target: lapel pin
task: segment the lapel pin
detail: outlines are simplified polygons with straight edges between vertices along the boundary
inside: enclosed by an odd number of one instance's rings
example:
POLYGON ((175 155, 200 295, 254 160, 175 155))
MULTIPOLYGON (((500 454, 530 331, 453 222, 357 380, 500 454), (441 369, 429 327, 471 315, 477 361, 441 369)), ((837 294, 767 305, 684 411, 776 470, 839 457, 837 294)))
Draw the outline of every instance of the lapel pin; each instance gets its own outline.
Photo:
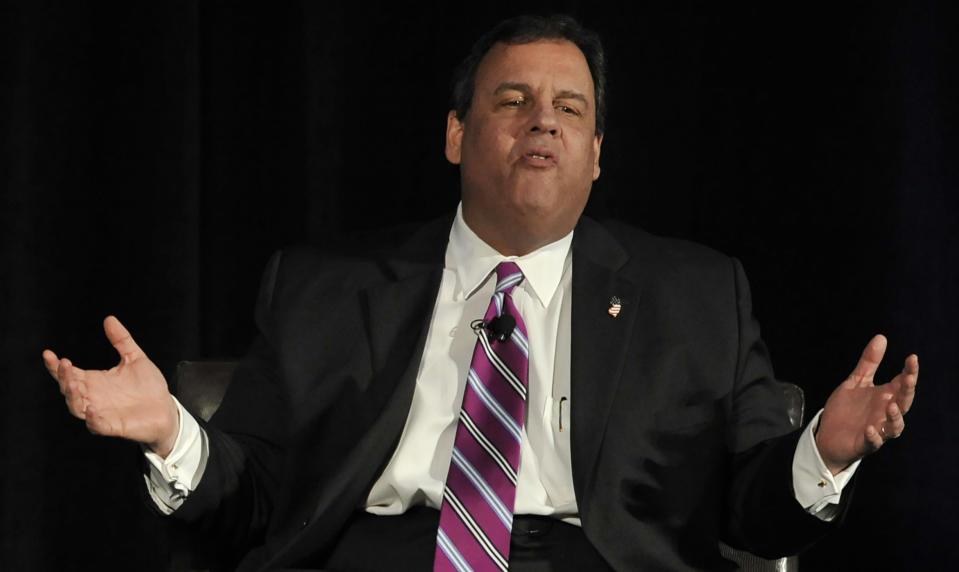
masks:
POLYGON ((622 303, 621 299, 617 296, 612 296, 609 301, 609 307, 608 311, 609 315, 615 318, 620 314, 622 307, 622 303))

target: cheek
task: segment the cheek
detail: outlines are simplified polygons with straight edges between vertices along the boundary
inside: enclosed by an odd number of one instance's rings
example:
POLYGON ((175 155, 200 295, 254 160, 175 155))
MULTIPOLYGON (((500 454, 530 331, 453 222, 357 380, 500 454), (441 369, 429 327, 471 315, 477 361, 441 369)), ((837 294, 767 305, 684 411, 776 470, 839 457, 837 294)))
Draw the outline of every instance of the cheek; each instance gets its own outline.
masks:
POLYGON ((463 160, 464 164, 468 162, 478 166, 495 171, 501 170, 497 166, 503 164, 508 155, 511 144, 510 138, 493 130, 480 130, 464 143, 463 160))
POLYGON ((582 146, 580 150, 582 161, 579 166, 582 176, 590 181, 595 180, 598 175, 598 157, 591 143, 587 143, 582 146))

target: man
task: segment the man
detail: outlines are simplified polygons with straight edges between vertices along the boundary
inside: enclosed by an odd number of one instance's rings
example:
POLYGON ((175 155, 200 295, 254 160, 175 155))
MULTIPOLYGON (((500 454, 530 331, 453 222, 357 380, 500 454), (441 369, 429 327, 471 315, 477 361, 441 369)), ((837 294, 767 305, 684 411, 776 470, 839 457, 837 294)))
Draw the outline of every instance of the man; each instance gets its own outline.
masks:
POLYGON ((900 376, 878 387, 871 380, 886 347, 881 335, 869 342, 858 365, 803 433, 790 433, 763 344, 751 315, 748 286, 738 262, 704 248, 581 217, 592 183, 599 175, 605 83, 602 50, 596 37, 568 18, 521 18, 503 22, 478 41, 460 72, 447 125, 446 157, 461 168, 462 204, 455 216, 427 225, 397 249, 384 244, 370 253, 330 256, 292 249, 276 256, 267 269, 256 314, 261 337, 238 371, 215 419, 203 428, 170 396, 162 376, 115 318, 107 318, 104 329, 121 356, 121 364, 107 372, 81 370, 47 349, 44 363, 60 384, 70 410, 94 432, 140 441, 148 450, 150 496, 161 512, 193 524, 234 559, 245 555, 240 568, 431 569, 581 570, 585 569, 652 570, 723 569, 718 539, 770 556, 795 552, 825 533, 844 507, 839 496, 861 458, 902 433, 917 381, 918 359, 910 355, 900 376), (471 424, 478 399, 499 417, 501 425, 471 424), (517 446, 496 439, 511 430, 517 446), (486 459, 500 466, 473 470, 486 459))

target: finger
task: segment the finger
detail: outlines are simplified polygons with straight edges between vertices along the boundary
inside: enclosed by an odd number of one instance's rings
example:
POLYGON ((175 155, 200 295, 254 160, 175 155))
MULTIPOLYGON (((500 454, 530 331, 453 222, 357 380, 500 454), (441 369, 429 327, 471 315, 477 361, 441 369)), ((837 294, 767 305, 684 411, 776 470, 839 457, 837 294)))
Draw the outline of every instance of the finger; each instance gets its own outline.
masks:
POLYGON ((57 370, 59 366, 59 359, 55 353, 49 349, 45 349, 42 353, 42 357, 45 367, 50 375, 59 382, 57 374, 57 370))
POLYGON ((906 358, 903 370, 897 377, 899 382, 893 386, 897 386, 896 400, 902 413, 907 413, 911 407, 914 399, 918 378, 918 357, 914 354, 906 358))
POLYGON ((71 362, 67 358, 63 358, 58 361, 55 377, 58 381, 60 385, 61 393, 66 394, 69 388, 75 386, 77 382, 76 376, 72 371, 74 368, 71 362))
POLYGON ((902 413, 895 401, 892 401, 887 408, 886 418, 883 424, 884 430, 881 431, 886 439, 893 439, 897 438, 903 433, 905 424, 902 413))
POLYGON ((871 425, 866 427, 864 435, 865 437, 865 447, 871 452, 879 449, 883 443, 883 439, 875 427, 871 425))
POLYGON ((92 434, 109 436, 116 435, 116 432, 110 423, 92 405, 88 405, 86 409, 84 418, 87 428, 92 434))
POLYGON ((919 370, 919 362, 917 354, 912 354, 906 358, 904 367, 903 372, 909 374, 913 375, 918 376, 919 370))
POLYGON ((104 321, 104 330, 110 342, 120 355, 124 362, 132 361, 144 354, 141 349, 135 342, 129 332, 120 322, 115 316, 108 316, 104 321))
POLYGON ((85 419, 86 404, 84 378, 83 371, 73 366, 69 359, 64 358, 60 360, 57 371, 57 377, 60 383, 60 387, 66 401, 68 408, 73 415, 81 419, 85 419))
POLYGON ((879 334, 872 338, 864 350, 855 368, 848 378, 847 383, 852 386, 857 386, 864 383, 871 384, 872 380, 885 352, 887 344, 886 338, 883 335, 879 334))

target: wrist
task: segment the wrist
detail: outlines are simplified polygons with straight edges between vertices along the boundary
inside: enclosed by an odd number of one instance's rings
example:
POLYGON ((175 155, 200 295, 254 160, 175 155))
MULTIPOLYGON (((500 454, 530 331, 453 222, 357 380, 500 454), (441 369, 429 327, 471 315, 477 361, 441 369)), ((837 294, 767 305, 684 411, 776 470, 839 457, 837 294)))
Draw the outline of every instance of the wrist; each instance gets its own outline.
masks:
POLYGON ((817 425, 814 430, 814 441, 818 452, 823 463, 833 476, 837 475, 851 466, 854 461, 845 462, 834 459, 831 455, 827 454, 828 448, 824 448, 822 441, 820 439, 819 426, 817 425))
POLYGON ((173 450, 180 432, 180 426, 181 422, 179 408, 171 395, 169 399, 168 406, 165 417, 167 421, 161 425, 165 428, 160 431, 161 437, 155 442, 148 444, 148 447, 156 454, 165 459, 173 450))

